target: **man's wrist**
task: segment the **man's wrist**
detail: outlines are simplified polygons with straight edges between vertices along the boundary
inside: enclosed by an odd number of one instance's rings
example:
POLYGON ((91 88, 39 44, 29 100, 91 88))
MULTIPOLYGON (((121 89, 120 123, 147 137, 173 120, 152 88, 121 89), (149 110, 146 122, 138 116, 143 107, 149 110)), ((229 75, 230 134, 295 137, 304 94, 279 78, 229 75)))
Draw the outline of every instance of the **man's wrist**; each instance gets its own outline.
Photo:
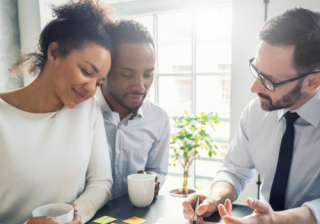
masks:
POLYGON ((275 219, 274 223, 277 224, 298 224, 305 223, 312 224, 316 224, 317 222, 310 208, 306 206, 302 206, 302 207, 295 208, 277 212, 273 213, 275 214, 275 219))
POLYGON ((233 202, 235 200, 236 196, 236 191, 234 187, 230 184, 226 182, 217 182, 211 186, 210 195, 211 199, 212 198, 220 204, 224 204, 224 203, 226 199, 230 199, 233 202))

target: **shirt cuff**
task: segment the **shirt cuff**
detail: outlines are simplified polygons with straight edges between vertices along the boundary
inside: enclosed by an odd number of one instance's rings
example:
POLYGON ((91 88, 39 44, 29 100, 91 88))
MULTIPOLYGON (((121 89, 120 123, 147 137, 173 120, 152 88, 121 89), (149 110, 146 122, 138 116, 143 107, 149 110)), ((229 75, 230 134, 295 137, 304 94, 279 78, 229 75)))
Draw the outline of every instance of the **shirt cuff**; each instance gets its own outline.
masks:
POLYGON ((216 176, 213 181, 213 182, 211 186, 218 182, 226 182, 230 184, 235 188, 237 195, 235 200, 237 199, 239 194, 240 194, 241 190, 241 185, 237 177, 234 175, 230 173, 224 171, 220 171, 216 176))
POLYGON ((310 201, 303 204, 302 206, 306 206, 309 207, 309 208, 312 212, 317 222, 317 224, 320 224, 320 199, 315 199, 317 200, 310 201))

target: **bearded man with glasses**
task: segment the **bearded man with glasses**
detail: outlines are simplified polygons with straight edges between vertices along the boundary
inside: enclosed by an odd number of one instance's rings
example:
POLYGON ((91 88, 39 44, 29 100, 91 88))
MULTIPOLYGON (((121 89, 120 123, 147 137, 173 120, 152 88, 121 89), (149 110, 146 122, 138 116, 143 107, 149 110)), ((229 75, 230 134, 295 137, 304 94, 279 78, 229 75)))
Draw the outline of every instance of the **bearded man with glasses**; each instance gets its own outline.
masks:
POLYGON ((186 199, 183 204, 185 218, 191 221, 194 214, 194 207, 197 196, 201 197, 201 204, 196 211, 198 218, 197 223, 204 223, 203 218, 210 216, 214 211, 218 210, 225 224, 273 223, 311 224, 320 223, 320 96, 320 13, 301 8, 294 8, 266 21, 259 33, 260 42, 255 57, 249 61, 249 67, 255 79, 251 91, 259 96, 249 104, 242 114, 240 126, 224 160, 223 166, 214 179, 209 196, 195 194, 186 199), (256 169, 262 178, 261 194, 261 200, 248 198, 247 202, 250 207, 255 210, 252 215, 242 218, 236 218, 231 214, 232 206, 231 201, 234 201, 254 176, 253 169, 256 169))

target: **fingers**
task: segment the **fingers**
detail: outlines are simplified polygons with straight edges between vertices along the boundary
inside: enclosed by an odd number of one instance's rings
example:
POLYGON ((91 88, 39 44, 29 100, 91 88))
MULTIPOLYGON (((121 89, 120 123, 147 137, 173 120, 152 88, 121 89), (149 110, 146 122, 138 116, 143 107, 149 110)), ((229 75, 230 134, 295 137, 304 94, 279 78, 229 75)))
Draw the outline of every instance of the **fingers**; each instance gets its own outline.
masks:
POLYGON ((203 224, 204 222, 203 217, 198 217, 197 220, 196 224, 203 224))
POLYGON ((78 213, 74 213, 74 217, 73 221, 66 223, 69 224, 82 224, 82 220, 80 214, 78 213))
POLYGON ((229 212, 227 208, 229 205, 228 203, 232 204, 231 203, 231 201, 227 202, 227 199, 225 205, 219 204, 218 206, 218 210, 221 217, 226 224, 241 224, 242 222, 238 219, 236 218, 231 215, 231 211, 229 212))
POLYGON ((29 224, 59 224, 60 222, 60 221, 56 219, 49 216, 43 216, 39 217, 32 218, 26 223, 29 224))
POLYGON ((139 170, 137 173, 145 174, 146 172, 143 170, 139 170))
POLYGON ((185 200, 182 204, 183 208, 183 213, 186 219, 190 221, 192 221, 194 214, 194 210, 193 208, 196 202, 196 199, 198 195, 194 194, 191 195, 186 199, 185 200))
MULTIPOLYGON (((155 174, 155 182, 158 182, 158 178, 155 174)), ((159 183, 160 183, 160 182, 159 181, 159 183)))
POLYGON ((241 219, 237 218, 228 215, 224 217, 223 220, 226 224, 243 224, 248 222, 243 222, 241 219))
POLYGON ((229 214, 227 211, 226 207, 224 206, 226 205, 219 204, 218 206, 218 210, 221 217, 223 218, 224 216, 228 216, 229 214))
POLYGON ((196 202, 197 197, 200 196, 200 204, 196 211, 196 213, 198 216, 209 217, 213 212, 215 208, 215 205, 206 197, 208 196, 196 194, 192 194, 186 199, 185 200, 182 205, 183 205, 183 212, 185 216, 185 218, 191 221, 193 219, 194 213, 195 212, 194 209, 196 202))
POLYGON ((210 202, 207 198, 203 200, 197 209, 196 212, 198 216, 203 216, 207 217, 211 215, 213 213, 214 209, 211 200, 210 202))
POLYGON ((255 213, 270 213, 272 210, 271 206, 267 203, 250 197, 247 199, 247 203, 251 208, 256 210, 255 213))
POLYGON ((232 211, 231 213, 232 209, 232 205, 231 200, 227 199, 225 202, 224 207, 225 205, 226 210, 229 215, 232 215, 232 211))
POLYGON ((158 195, 160 188, 160 182, 159 181, 155 183, 155 188, 154 199, 157 195, 158 197, 158 195))
POLYGON ((74 210, 74 212, 79 212, 78 208, 76 203, 72 202, 74 203, 66 203, 69 204, 72 206, 73 206, 74 210))
POLYGON ((72 221, 81 221, 82 220, 80 214, 79 213, 75 213, 74 216, 74 220, 72 221))

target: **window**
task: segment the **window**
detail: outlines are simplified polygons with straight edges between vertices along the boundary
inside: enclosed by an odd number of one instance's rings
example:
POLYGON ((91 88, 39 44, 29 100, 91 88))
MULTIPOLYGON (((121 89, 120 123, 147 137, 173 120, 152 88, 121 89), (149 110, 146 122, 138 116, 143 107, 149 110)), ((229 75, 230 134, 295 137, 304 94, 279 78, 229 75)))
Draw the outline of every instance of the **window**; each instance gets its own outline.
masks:
MULTIPOLYGON (((231 27, 232 7, 214 7, 216 8, 169 13, 157 14, 131 18, 147 26, 154 37, 157 51, 157 68, 155 74, 154 82, 149 92, 148 97, 150 100, 160 105, 171 117, 176 116, 180 116, 186 111, 196 114, 212 112, 216 112, 224 121, 217 125, 214 132, 212 134, 216 140, 219 151, 218 157, 210 158, 202 151, 201 158, 197 159, 193 168, 190 173, 189 186, 204 192, 208 192, 212 182, 212 179, 222 165, 222 160, 229 146, 230 124, 230 97, 231 49, 231 27)), ((182 186, 182 169, 177 163, 177 167, 169 167, 169 173, 162 190, 170 190, 174 188, 178 188, 182 186)))
MULTIPOLYGON (((189 1, 190 7, 185 7, 177 1, 172 0, 164 1, 150 1, 147 5, 145 1, 133 1, 105 0, 103 1, 116 9, 117 15, 127 18, 131 18, 145 25, 151 32, 154 38, 156 46, 157 61, 154 81, 146 98, 159 105, 172 117, 181 115, 186 111, 196 114, 212 112, 216 112, 224 121, 217 125, 212 133, 215 139, 215 143, 218 147, 218 157, 209 158, 205 152, 201 152, 201 158, 196 160, 190 172, 189 186, 205 193, 209 191, 213 178, 222 164, 222 160, 229 146, 230 124, 230 112, 231 36, 231 28, 232 12, 231 1, 227 0, 208 1, 204 0, 189 1), (127 15, 138 15, 140 12, 143 16, 130 17, 127 15), (178 12, 163 13, 174 10, 178 12)), ((162 190, 167 191, 182 186, 182 168, 178 166, 169 168, 169 173, 162 190)), ((67 0, 41 0, 42 26, 52 19, 49 3, 63 3, 67 0)))

